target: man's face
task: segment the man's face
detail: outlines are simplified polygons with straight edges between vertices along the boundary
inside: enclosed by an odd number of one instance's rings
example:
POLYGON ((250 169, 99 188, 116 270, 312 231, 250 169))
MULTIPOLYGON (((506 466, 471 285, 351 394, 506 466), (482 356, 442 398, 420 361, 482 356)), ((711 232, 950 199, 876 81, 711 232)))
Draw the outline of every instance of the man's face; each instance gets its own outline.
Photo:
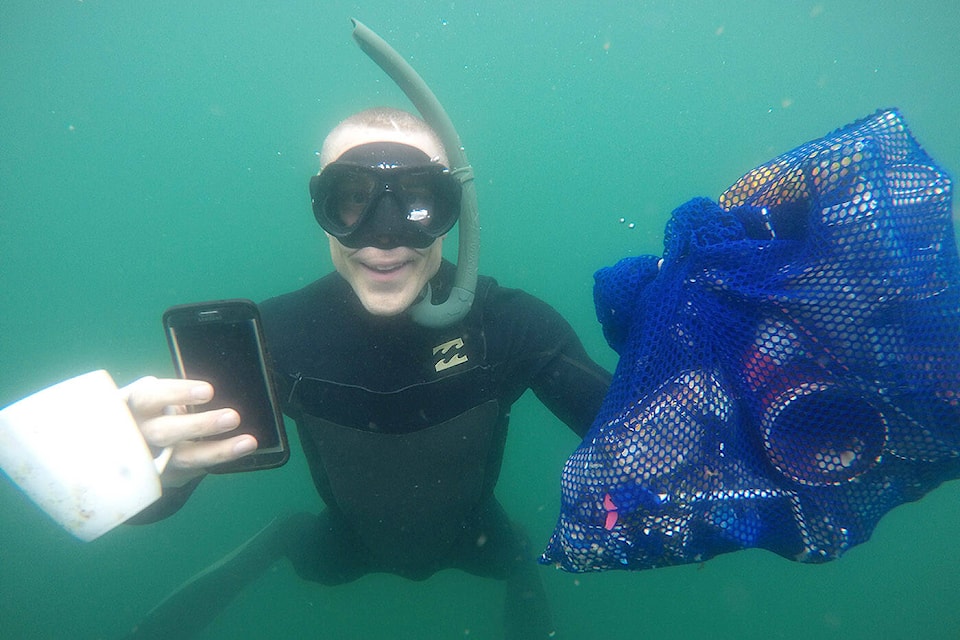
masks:
POLYGON ((442 254, 442 237, 423 249, 400 247, 386 250, 373 247, 354 249, 344 246, 335 237, 328 235, 331 257, 335 268, 351 286, 366 310, 375 315, 390 316, 402 313, 413 304, 427 283, 437 272, 440 266, 442 254))
MULTIPOLYGON (((415 302, 427 283, 438 271, 441 263, 443 237, 439 238, 426 248, 399 247, 388 249, 372 247, 351 248, 344 245, 336 238, 327 233, 333 263, 336 269, 350 285, 367 311, 374 315, 389 316, 401 314, 415 302)), ((358 127, 339 131, 333 144, 324 145, 329 158, 321 158, 325 166, 349 149, 362 144, 387 140, 419 148, 433 158, 441 158, 444 164, 447 158, 428 136, 393 131, 386 139, 381 132, 358 127)))

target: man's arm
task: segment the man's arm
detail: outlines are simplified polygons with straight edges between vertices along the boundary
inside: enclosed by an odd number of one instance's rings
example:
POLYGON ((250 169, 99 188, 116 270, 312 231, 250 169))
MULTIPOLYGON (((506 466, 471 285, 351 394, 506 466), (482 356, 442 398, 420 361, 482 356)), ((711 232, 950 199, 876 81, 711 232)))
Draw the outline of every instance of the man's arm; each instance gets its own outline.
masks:
POLYGON ((510 390, 506 397, 516 398, 527 388, 532 389, 547 408, 582 438, 588 432, 605 396, 611 380, 611 374, 597 364, 589 357, 569 323, 551 306, 535 297, 520 290, 500 288, 493 290, 486 313, 494 315, 490 323, 499 334, 496 343, 503 346, 509 353, 494 356, 495 361, 501 358, 510 364, 503 381, 510 390))
POLYGON ((546 363, 535 378, 531 387, 546 407, 582 438, 589 430, 605 396, 611 381, 611 374, 595 363, 587 354, 579 340, 570 328, 570 336, 562 349, 546 363))

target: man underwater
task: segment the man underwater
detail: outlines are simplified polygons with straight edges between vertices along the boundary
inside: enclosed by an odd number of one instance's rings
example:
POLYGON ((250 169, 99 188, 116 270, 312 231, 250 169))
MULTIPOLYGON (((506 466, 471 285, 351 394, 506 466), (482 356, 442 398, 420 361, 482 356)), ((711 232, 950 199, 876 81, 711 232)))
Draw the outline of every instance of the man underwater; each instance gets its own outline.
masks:
MULTIPOLYGON (((505 637, 531 639, 555 634, 540 577, 526 538, 509 519, 493 494, 502 460, 511 405, 528 389, 580 437, 587 432, 608 388, 610 375, 589 358, 571 328, 550 306, 522 291, 502 288, 490 278, 480 276, 471 310, 448 327, 428 327, 413 321, 409 310, 426 295, 439 302, 449 296, 456 269, 441 256, 443 239, 458 219, 461 193, 440 139, 422 120, 404 111, 381 108, 359 112, 340 123, 325 139, 320 155, 321 171, 311 182, 314 214, 327 235, 335 272, 295 292, 266 301, 259 306, 286 414, 295 421, 317 490, 327 507, 319 514, 281 516, 222 565, 198 576, 156 608, 134 632, 134 637, 181 637, 208 624, 239 590, 283 556, 288 558, 301 578, 327 585, 346 583, 372 572, 388 572, 418 581, 448 567, 506 581, 505 637)), ((164 498, 135 520, 144 523, 170 515, 183 505, 210 467, 250 454, 258 445, 252 436, 242 435, 220 440, 201 440, 234 429, 242 418, 230 409, 186 414, 183 407, 202 405, 214 395, 210 385, 198 381, 142 379, 127 387, 129 404, 149 445, 175 447, 163 478, 164 498)))

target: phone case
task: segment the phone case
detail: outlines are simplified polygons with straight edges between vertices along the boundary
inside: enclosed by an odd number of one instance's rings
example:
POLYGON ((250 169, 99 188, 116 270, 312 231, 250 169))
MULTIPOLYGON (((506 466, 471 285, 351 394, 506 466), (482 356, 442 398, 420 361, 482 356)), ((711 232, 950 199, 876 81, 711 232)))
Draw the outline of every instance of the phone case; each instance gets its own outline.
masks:
POLYGON ((241 424, 237 429, 213 438, 226 438, 245 433, 253 434, 260 444, 258 450, 248 456, 210 469, 212 473, 226 473, 279 467, 289 459, 289 452, 284 423, 271 373, 271 365, 264 339, 258 309, 251 300, 233 299, 178 305, 165 310, 162 321, 175 368, 179 376, 206 380, 215 386, 215 395, 213 401, 194 409, 200 411, 229 407, 240 412, 241 424))

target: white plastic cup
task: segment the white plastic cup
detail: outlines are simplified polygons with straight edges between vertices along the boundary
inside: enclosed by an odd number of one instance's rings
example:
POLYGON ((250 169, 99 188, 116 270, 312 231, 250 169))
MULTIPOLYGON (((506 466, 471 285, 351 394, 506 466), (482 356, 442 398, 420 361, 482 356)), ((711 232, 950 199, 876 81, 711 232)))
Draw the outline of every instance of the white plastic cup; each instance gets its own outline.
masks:
POLYGON ((100 370, 81 375, 47 388, 17 402, 0 411, 0 467, 31 499, 64 528, 81 540, 91 541, 132 517, 161 497, 160 476, 172 453, 169 447, 154 458, 120 392, 108 372, 100 370))

